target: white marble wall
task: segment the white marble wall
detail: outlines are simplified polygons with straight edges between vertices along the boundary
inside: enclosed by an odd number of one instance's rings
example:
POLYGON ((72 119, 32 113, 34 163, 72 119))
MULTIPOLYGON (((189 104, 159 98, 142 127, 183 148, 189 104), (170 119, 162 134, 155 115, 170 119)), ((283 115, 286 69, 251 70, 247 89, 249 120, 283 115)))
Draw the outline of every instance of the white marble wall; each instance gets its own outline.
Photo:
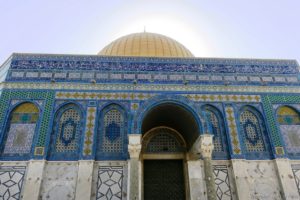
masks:
POLYGON ((236 160, 232 160, 233 171, 238 197, 240 199, 258 200, 256 199, 265 200, 282 200, 281 192, 282 193, 280 186, 274 161, 256 161, 236 160))
POLYGON ((41 188, 40 197, 40 199, 47 200, 68 200, 75 199, 75 194, 77 177, 78 169, 78 162, 47 162, 46 167, 45 165, 43 180, 41 188))

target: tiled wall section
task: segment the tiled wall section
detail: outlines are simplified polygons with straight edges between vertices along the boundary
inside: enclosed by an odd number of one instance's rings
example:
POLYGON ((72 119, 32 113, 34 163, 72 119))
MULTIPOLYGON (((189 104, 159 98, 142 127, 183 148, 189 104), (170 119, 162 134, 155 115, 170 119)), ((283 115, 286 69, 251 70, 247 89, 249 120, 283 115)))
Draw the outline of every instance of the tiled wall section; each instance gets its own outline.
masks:
POLYGON ((96 162, 94 168, 92 195, 92 199, 102 200, 103 199, 119 199, 126 200, 127 198, 127 163, 125 162, 96 162))
POLYGON ((214 165, 213 168, 213 172, 215 177, 215 181, 217 197, 218 200, 230 200, 232 199, 231 188, 229 177, 229 173, 228 170, 227 165, 214 165))
POLYGON ((0 169, 0 198, 3 199, 7 200, 14 199, 20 199, 21 197, 21 193, 23 185, 23 183, 25 175, 26 167, 24 166, 1 166, 0 169))
MULTIPOLYGON (((264 115, 265 113, 267 121, 266 125, 267 125, 269 129, 269 133, 271 136, 271 141, 274 145, 275 147, 276 155, 281 156, 285 154, 284 149, 283 151, 284 144, 285 146, 284 140, 277 122, 275 110, 273 106, 276 104, 286 105, 291 104, 300 104, 300 96, 298 95, 262 95, 262 100, 264 111, 264 115)), ((295 154, 293 155, 299 157, 300 155, 300 154, 295 154)))
POLYGON ((43 108, 42 109, 42 117, 38 120, 40 120, 39 129, 39 133, 36 146, 44 147, 45 146, 46 138, 50 125, 51 122, 52 110, 54 99, 54 92, 52 91, 28 91, 24 90, 20 91, 10 90, 4 90, 1 95, 0 104, 0 125, 2 131, 6 130, 5 129, 4 126, 5 120, 10 103, 9 104, 10 100, 19 99, 26 101, 39 100, 45 100, 45 103, 43 108))

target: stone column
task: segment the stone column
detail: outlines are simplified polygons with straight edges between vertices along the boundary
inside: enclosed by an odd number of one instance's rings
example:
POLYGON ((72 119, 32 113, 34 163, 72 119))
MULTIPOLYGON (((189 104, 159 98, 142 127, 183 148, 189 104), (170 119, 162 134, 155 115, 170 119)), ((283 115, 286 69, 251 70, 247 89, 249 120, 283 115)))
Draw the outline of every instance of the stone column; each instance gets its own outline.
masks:
POLYGON ((283 199, 288 200, 294 200, 299 199, 298 189, 295 183, 294 177, 289 159, 279 158, 278 158, 273 161, 275 161, 275 165, 277 170, 277 174, 279 179, 280 186, 282 191, 282 195, 283 199))
POLYGON ((91 199, 92 181, 93 169, 94 161, 90 160, 80 160, 79 162, 76 189, 75 199, 77 200, 86 199, 91 199))
MULTIPOLYGON (((209 200, 217 200, 213 170, 211 160, 212 152, 214 147, 213 144, 213 135, 209 134, 204 134, 199 137, 198 138, 192 147, 191 150, 192 155, 193 155, 199 159, 200 155, 202 155, 204 166, 204 179, 206 184, 207 198, 209 200)), ((195 197, 193 197, 193 193, 195 192, 192 187, 191 190, 191 199, 199 199, 195 197)), ((201 170, 200 164, 199 166, 199 170, 201 170)), ((197 195, 202 195, 198 192, 199 194, 197 195)))
POLYGON ((46 161, 44 160, 30 160, 28 164, 27 175, 24 185, 23 199, 26 200, 38 200, 39 198, 41 186, 43 175, 44 170, 46 161))
POLYGON ((128 200, 136 200, 141 199, 141 185, 140 181, 141 176, 140 171, 140 158, 139 160, 141 149, 141 134, 131 134, 127 137, 129 137, 128 151, 130 156, 129 165, 129 178, 128 182, 129 196, 128 200))
POLYGON ((216 191, 214 178, 212 165, 211 162, 212 152, 214 147, 213 144, 213 135, 207 134, 203 134, 205 135, 201 135, 200 142, 200 151, 204 161, 205 183, 206 181, 207 194, 208 200, 215 200, 217 199, 216 195, 216 191))
POLYGON ((198 154, 198 159, 194 159, 190 160, 187 161, 189 182, 189 187, 190 193, 189 195, 191 200, 197 200, 206 199, 206 191, 205 180, 203 170, 203 161, 199 159, 199 155, 198 154))

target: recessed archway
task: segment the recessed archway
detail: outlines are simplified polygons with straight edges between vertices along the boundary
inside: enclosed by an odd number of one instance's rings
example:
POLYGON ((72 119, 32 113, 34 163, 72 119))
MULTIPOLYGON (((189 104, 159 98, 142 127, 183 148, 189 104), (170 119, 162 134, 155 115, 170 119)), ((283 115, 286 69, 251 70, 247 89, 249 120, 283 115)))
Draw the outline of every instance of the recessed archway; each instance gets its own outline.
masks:
POLYGON ((197 121, 195 114, 185 107, 174 103, 167 102, 158 105, 149 110, 143 119, 141 127, 143 136, 142 139, 142 155, 141 155, 143 166, 143 195, 145 200, 150 199, 187 199, 188 189, 187 173, 185 161, 186 159, 186 154, 200 134, 200 125, 197 121))

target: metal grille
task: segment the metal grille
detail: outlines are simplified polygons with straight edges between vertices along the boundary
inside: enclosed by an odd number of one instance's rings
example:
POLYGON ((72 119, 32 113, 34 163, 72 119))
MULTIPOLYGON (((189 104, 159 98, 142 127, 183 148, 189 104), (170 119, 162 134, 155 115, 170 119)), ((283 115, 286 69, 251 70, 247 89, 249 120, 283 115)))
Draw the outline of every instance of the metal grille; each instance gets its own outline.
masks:
POLYGON ((183 164, 182 160, 144 160, 144 200, 184 200, 185 198, 185 191, 183 171, 183 164))

